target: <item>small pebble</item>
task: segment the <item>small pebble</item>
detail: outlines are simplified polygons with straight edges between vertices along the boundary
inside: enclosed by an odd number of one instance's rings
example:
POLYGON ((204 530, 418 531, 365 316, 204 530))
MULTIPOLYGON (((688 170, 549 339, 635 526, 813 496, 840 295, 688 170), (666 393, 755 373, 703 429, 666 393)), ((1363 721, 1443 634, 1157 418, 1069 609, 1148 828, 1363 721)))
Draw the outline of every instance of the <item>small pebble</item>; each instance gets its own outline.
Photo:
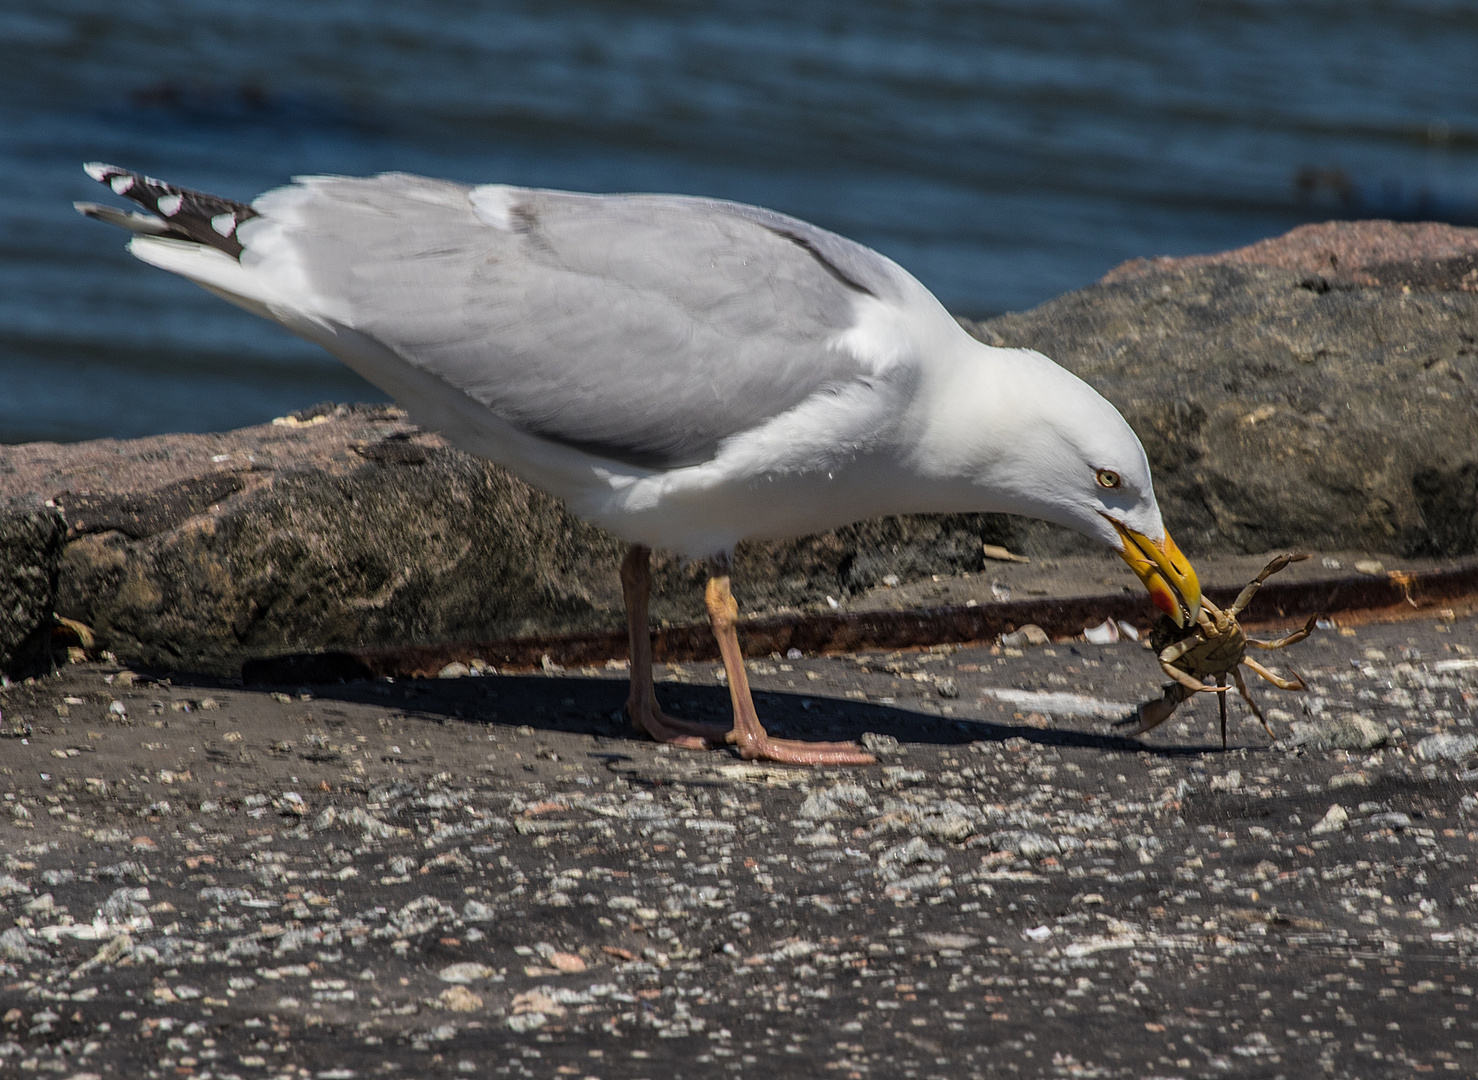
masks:
POLYGON ((1003 647, 1016 648, 1044 646, 1050 643, 1050 638, 1044 630, 1035 624, 1026 624, 1013 632, 1001 635, 1000 643, 1003 647))

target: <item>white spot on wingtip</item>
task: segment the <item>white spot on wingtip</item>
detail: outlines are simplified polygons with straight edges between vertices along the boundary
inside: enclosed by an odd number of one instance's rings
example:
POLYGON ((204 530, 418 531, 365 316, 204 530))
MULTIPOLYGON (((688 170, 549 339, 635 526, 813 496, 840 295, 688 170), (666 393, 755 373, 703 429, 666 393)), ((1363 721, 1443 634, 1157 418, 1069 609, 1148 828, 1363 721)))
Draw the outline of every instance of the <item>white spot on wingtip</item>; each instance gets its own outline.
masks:
POLYGON ((99 162, 87 162, 83 166, 84 171, 89 177, 98 182, 104 182, 110 173, 115 167, 99 162))
POLYGON ((477 186, 469 194, 469 201, 472 203, 475 215, 484 223, 505 232, 513 232, 515 227, 512 215, 519 189, 507 185, 495 184, 477 186))
POLYGON ((175 194, 160 196, 156 204, 158 211, 166 217, 174 216, 180 210, 182 203, 182 196, 175 194))
POLYGON ((230 237, 236 229, 237 223, 233 213, 223 213, 211 217, 211 226, 218 233, 224 237, 230 237))
POLYGON ((122 195, 129 191, 134 185, 134 181, 133 177, 125 175, 113 175, 109 181, 109 185, 115 194, 122 195))

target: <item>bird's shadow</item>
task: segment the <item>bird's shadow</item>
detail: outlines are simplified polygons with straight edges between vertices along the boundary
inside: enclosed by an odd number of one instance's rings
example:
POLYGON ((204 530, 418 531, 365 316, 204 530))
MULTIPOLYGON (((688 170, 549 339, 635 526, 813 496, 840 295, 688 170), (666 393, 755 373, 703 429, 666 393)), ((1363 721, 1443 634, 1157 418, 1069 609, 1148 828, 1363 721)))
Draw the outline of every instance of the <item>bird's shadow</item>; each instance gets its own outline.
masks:
MULTIPOLYGON (((532 728, 536 731, 643 741, 625 714, 626 679, 547 674, 504 674, 454 679, 357 680, 299 686, 247 685, 236 692, 257 694, 310 692, 312 699, 392 708, 421 721, 532 728)), ((895 738, 899 743, 944 747, 1002 743, 1018 739, 1038 746, 1143 753, 1167 758, 1188 757, 1221 750, 1220 744, 1155 745, 1110 732, 1061 726, 1046 728, 853 700, 823 692, 753 690, 758 713, 772 736, 811 741, 859 741, 867 733, 895 738)), ((657 695, 663 709, 675 717, 727 727, 732 715, 729 693, 725 687, 685 683, 658 683, 657 695)), ((219 679, 170 672, 172 685, 220 687, 219 679)))

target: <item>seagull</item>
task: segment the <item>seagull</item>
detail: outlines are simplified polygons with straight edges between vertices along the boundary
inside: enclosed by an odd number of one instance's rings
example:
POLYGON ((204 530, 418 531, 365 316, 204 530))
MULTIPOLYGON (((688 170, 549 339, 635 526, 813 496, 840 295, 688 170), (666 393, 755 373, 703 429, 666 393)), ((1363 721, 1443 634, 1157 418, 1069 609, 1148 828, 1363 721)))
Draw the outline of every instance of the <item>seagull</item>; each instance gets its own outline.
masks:
POLYGON ((787 539, 876 516, 939 512, 1002 512, 1044 519, 1094 538, 1118 551, 1160 607, 1180 626, 1194 625, 1202 602, 1197 575, 1164 528, 1143 446, 1119 412, 1091 387, 1037 351, 989 346, 970 336, 919 281, 887 257, 831 232, 771 210, 717 199, 661 194, 586 194, 494 184, 468 185, 395 172, 372 177, 306 176, 244 204, 92 162, 85 172, 145 212, 78 202, 79 213, 132 231, 129 251, 325 348, 458 448, 503 466, 631 545, 620 572, 630 639, 629 714, 634 725, 659 742, 695 749, 731 744, 744 759, 818 765, 868 764, 875 760, 856 744, 784 740, 768 735, 753 706, 736 631, 738 608, 730 584, 730 554, 741 539, 787 539), (707 561, 706 607, 724 664, 733 707, 731 730, 664 714, 654 690, 648 611, 652 547, 707 561))

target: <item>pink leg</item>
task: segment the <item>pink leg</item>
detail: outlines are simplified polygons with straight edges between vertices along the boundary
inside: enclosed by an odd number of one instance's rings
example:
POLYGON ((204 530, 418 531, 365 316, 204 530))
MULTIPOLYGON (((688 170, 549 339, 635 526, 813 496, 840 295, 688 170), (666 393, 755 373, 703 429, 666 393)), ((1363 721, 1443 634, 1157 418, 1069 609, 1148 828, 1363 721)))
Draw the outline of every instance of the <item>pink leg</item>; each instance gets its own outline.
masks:
POLYGON ((711 623, 725 665, 734 711, 734 728, 729 738, 746 760, 759 759, 785 763, 820 765, 861 765, 874 763, 876 759, 856 745, 849 743, 815 743, 774 739, 764 730, 753 705, 736 630, 738 608, 731 592, 728 574, 716 574, 709 579, 705 597, 711 623))
POLYGON ((631 681, 626 708, 634 726, 659 742, 697 750, 723 745, 727 735, 726 729, 716 725, 702 725, 668 716, 662 712, 656 698, 652 670, 651 643, 648 616, 648 601, 650 590, 650 550, 644 546, 633 545, 621 567, 621 578, 628 622, 631 681))

